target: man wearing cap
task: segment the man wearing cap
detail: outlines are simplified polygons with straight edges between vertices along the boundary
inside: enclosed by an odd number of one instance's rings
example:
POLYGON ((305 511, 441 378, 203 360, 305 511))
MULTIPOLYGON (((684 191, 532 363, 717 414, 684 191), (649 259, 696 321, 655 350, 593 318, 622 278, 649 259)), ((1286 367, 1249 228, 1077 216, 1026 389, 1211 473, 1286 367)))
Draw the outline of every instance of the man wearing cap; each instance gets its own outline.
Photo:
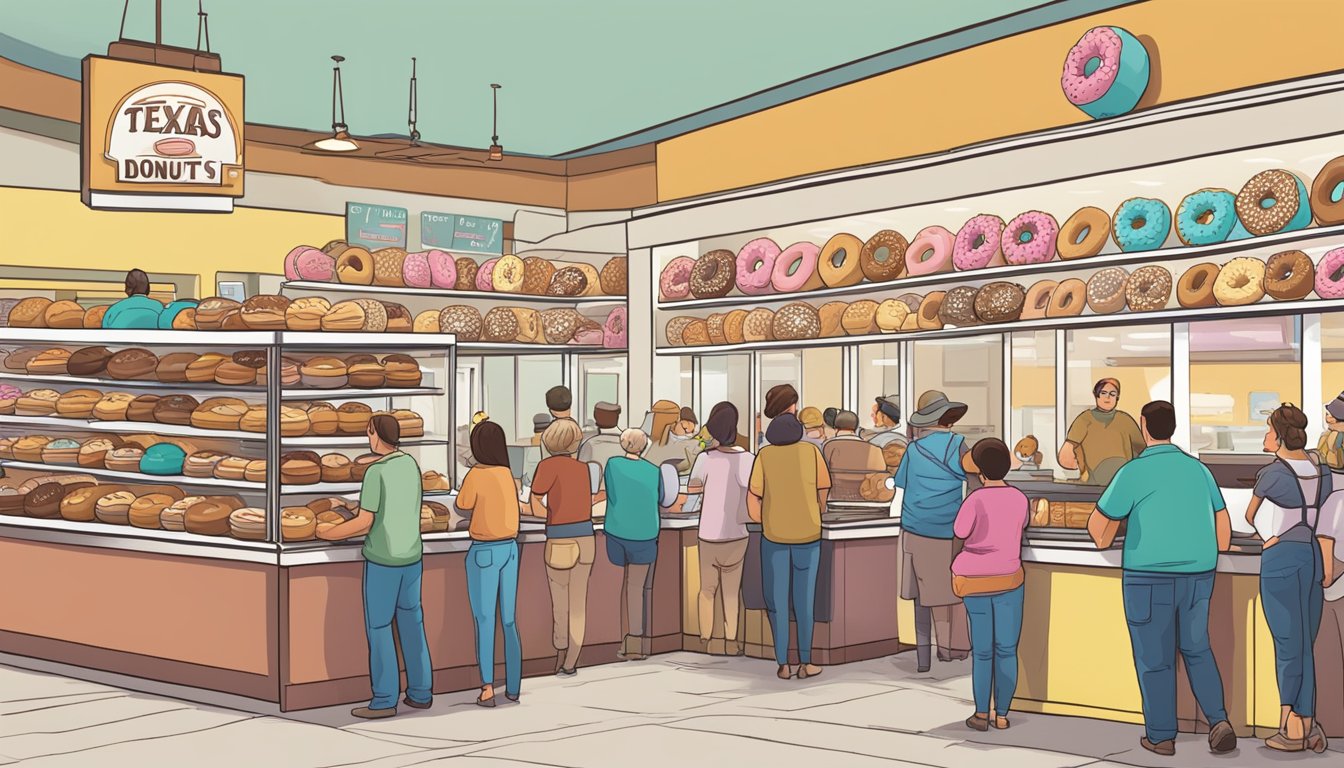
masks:
POLYGON ((900 545, 901 552, 900 597, 915 601, 918 670, 925 673, 930 668, 932 636, 936 634, 940 661, 964 660, 969 654, 969 630, 964 606, 952 590, 951 566, 954 554, 954 522, 963 499, 966 476, 961 460, 968 451, 964 438, 950 430, 968 412, 966 404, 950 401, 942 391, 928 391, 919 397, 917 411, 909 416, 908 423, 923 433, 908 446, 894 476, 894 487, 903 490, 900 545))
POLYGON ((579 461, 587 463, 595 463, 604 471, 608 459, 625 454, 620 444, 621 430, 618 425, 622 410, 619 405, 607 402, 599 402, 595 405, 593 416, 597 429, 597 433, 589 437, 580 445, 577 456, 579 461))
POLYGON ((894 441, 905 445, 908 441, 900 427, 901 413, 898 395, 887 395, 876 398, 872 410, 872 416, 876 431, 866 438, 881 450, 894 441))
POLYGON ((838 411, 834 420, 837 435, 824 444, 823 456, 832 478, 832 486, 829 498, 839 501, 863 501, 860 491, 863 481, 869 474, 884 472, 886 468, 882 450, 872 443, 857 436, 859 421, 858 415, 850 411, 838 411))
POLYGON ((799 410, 798 417, 804 429, 803 440, 816 446, 821 449, 825 442, 825 425, 822 412, 817 408, 809 406, 799 410))

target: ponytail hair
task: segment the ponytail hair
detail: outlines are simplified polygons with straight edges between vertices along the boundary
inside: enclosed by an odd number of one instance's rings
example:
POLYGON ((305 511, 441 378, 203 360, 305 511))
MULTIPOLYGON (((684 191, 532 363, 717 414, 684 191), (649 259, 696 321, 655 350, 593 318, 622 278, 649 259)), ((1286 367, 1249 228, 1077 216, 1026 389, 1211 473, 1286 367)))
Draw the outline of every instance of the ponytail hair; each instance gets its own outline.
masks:
POLYGON ((1304 412, 1291 403, 1284 403, 1278 408, 1272 412, 1268 420, 1269 426, 1273 429, 1282 445, 1289 450, 1301 450, 1306 446, 1307 440, 1306 428, 1308 424, 1308 419, 1304 412))

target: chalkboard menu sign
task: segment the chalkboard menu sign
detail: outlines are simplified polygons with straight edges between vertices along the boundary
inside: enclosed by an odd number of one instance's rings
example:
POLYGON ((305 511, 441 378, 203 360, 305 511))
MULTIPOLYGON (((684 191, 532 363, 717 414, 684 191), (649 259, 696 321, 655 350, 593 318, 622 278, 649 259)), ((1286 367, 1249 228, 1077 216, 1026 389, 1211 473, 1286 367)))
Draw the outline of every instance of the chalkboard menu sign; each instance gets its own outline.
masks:
POLYGON ((498 255, 503 254, 503 221, 496 219, 426 211, 421 213, 421 237, 422 247, 470 253, 498 255))
POLYGON ((407 248, 408 209, 403 208, 351 202, 346 203, 346 239, 349 244, 361 246, 371 250, 390 247, 407 248))

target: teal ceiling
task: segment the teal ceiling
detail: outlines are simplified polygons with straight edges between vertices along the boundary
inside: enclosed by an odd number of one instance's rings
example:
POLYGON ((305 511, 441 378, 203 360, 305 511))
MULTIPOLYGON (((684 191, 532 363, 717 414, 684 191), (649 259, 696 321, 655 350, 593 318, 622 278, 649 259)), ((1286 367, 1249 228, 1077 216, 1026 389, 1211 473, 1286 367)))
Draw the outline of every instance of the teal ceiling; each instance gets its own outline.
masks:
MULTIPOLYGON (((419 129, 426 141, 484 147, 490 136, 490 82, 500 82, 500 137, 507 151, 550 155, 600 143, 826 69, 990 19, 1040 6, 1101 6, 1118 4, 1093 0, 823 0, 361 0, 206 0, 212 49, 221 55, 226 70, 247 76, 247 118, 252 122, 317 129, 330 127, 331 54, 343 54, 346 120, 355 135, 405 134, 410 57, 418 58, 419 129)), ((0 55, 69 76, 78 76, 78 61, 89 52, 103 53, 119 31, 123 0, 0 0, 0 55)), ((197 35, 196 0, 164 0, 164 43, 192 47, 197 35)), ((153 39, 153 0, 130 0, 126 37, 153 39)))

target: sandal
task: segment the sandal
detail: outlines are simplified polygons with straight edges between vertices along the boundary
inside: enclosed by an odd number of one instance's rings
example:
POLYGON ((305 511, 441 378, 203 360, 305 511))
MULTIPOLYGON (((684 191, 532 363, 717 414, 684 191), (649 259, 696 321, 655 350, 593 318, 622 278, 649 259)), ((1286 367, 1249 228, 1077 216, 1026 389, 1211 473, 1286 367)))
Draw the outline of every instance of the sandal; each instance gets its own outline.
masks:
POLYGON ((974 731, 985 732, 989 730, 989 721, 987 716, 982 714, 976 713, 965 721, 966 726, 974 731))
POLYGON ((782 665, 778 667, 777 675, 780 679, 785 680, 791 679, 796 673, 787 665, 782 665))
POLYGON ((1328 749, 1328 740, 1323 730, 1318 723, 1313 722, 1313 726, 1309 735, 1306 741, 1306 748, 1319 755, 1328 749))
POLYGON ((1009 719, 1004 716, 998 716, 989 724, 994 728, 1000 730, 1008 730, 1011 725, 1009 719))
POLYGON ((493 708, 497 706, 495 696, 492 695, 490 698, 483 698, 479 695, 475 702, 479 706, 487 708, 493 708))
POLYGON ((1271 749, 1283 752, 1301 752, 1307 749, 1308 739, 1293 739, 1287 736, 1284 731, 1280 730, 1268 738, 1264 740, 1265 746, 1271 749))
POLYGON ((807 664, 800 665, 797 671, 797 677, 801 680, 819 676, 822 672, 821 668, 809 663, 807 664))

